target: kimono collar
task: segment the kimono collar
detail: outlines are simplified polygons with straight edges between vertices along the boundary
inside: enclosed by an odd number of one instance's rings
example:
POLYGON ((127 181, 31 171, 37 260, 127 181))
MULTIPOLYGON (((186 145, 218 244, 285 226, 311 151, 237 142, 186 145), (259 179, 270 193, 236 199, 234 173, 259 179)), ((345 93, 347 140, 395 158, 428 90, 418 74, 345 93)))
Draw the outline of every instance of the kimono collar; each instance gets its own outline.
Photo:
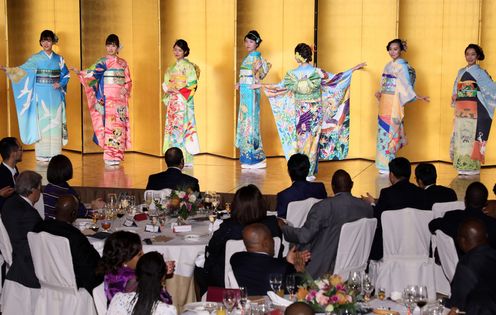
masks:
POLYGON ((44 51, 41 51, 50 59, 52 59, 52 58, 54 54, 53 50, 50 54, 48 54, 44 51))

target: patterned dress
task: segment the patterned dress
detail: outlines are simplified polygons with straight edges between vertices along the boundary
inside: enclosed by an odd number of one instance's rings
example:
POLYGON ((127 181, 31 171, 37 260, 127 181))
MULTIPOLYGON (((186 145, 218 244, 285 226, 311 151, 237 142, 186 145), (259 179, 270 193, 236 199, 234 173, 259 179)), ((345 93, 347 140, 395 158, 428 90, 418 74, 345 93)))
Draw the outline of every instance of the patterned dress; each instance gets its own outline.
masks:
POLYGON ((196 154, 200 152, 199 143, 196 127, 196 122, 194 112, 194 102, 193 97, 197 88, 197 82, 199 75, 198 67, 185 58, 179 60, 173 65, 169 67, 164 76, 163 88, 166 93, 163 100, 166 107, 165 129, 163 150, 164 152, 171 147, 178 147, 183 151, 184 159, 186 164, 191 164, 193 159, 192 155, 196 154), (179 93, 167 93, 170 90, 177 90, 179 93))
POLYGON ((454 129, 451 141, 450 154, 454 166, 460 174, 474 174, 480 171, 481 164, 484 164, 486 146, 496 105, 496 85, 486 71, 478 65, 474 65, 467 68, 460 69, 454 84, 453 93, 456 97, 455 101, 452 105, 455 109, 454 129))
POLYGON ((413 88, 415 79, 414 70, 408 64, 406 60, 400 58, 395 61, 389 62, 385 67, 382 75, 379 106, 377 142, 376 167, 381 171, 385 172, 389 171, 389 162, 396 157, 397 151, 406 144, 406 139, 403 122, 404 118, 404 107, 406 104, 416 100, 416 94, 413 88))
POLYGON ((236 138, 236 146, 240 151, 240 162, 243 164, 253 165, 264 161, 266 157, 263 148, 260 132, 260 89, 250 89, 251 84, 257 83, 265 77, 270 69, 270 65, 261 57, 261 53, 257 51, 253 51, 245 57, 241 65, 239 77, 240 97, 236 138), (258 67, 258 71, 254 69, 258 67))
POLYGON ((81 83, 84 87, 94 131, 94 142, 102 148, 104 152, 103 159, 110 161, 120 161, 124 159, 124 151, 130 148, 131 143, 130 138, 129 108, 128 101, 131 92, 132 84, 129 68, 127 62, 123 59, 117 56, 109 55, 100 59, 93 65, 86 70, 80 72, 79 77, 81 83), (122 95, 122 88, 126 88, 126 92, 122 95))
POLYGON ((26 144, 35 144, 35 152, 37 159, 48 159, 61 153, 62 145, 67 144, 68 137, 67 133, 65 99, 66 89, 69 79, 69 72, 62 57, 54 52, 48 56, 44 51, 40 52, 31 56, 23 65, 13 68, 7 68, 7 75, 11 79, 18 117, 21 140, 26 144), (53 83, 59 83, 61 88, 55 89, 53 83))
POLYGON ((352 69, 335 75, 309 65, 304 65, 288 72, 282 82, 266 89, 266 93, 269 98, 286 159, 290 158, 294 153, 302 153, 308 156, 311 164, 309 176, 316 174, 318 160, 341 160, 347 156, 349 139, 349 90, 352 74, 352 69))

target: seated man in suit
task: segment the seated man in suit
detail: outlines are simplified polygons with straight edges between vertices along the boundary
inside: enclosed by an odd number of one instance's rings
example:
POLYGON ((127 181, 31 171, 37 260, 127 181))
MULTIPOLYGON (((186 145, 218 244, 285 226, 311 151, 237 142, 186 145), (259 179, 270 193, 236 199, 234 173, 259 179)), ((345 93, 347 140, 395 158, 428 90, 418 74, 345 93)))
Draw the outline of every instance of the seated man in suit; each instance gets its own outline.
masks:
POLYGON ((69 242, 76 282, 78 288, 85 288, 91 295, 94 288, 100 284, 103 280, 103 275, 97 276, 95 272, 97 264, 100 260, 100 256, 93 246, 89 242, 87 237, 82 234, 80 230, 72 225, 77 217, 79 206, 79 202, 74 195, 62 195, 57 201, 55 207, 55 219, 48 219, 40 223, 34 228, 34 232, 46 232, 57 236, 61 236, 67 238, 69 242))
MULTIPOLYGON (((496 219, 488 215, 484 212, 487 205, 488 191, 486 187, 481 182, 472 182, 467 188, 465 195, 465 210, 457 210, 446 212, 443 217, 434 219, 429 224, 429 230, 434 234, 436 230, 440 230, 452 238, 456 242, 460 225, 467 217, 474 217, 479 219, 486 225, 486 229, 488 233, 489 244, 494 248, 496 248, 496 219)), ((462 249, 456 245, 459 258, 463 255, 462 249)))
MULTIPOLYGON (((470 308, 479 306, 486 308, 490 305, 494 309, 496 298, 496 271, 494 267, 496 266, 496 250, 488 245, 487 233, 486 227, 482 221, 476 218, 468 218, 462 222, 459 228, 457 241, 458 245, 465 254, 458 262, 453 279, 451 283, 451 296, 447 304, 451 307, 450 314, 457 314, 457 310, 466 311, 470 308)), ((466 314, 479 314, 479 312, 471 313, 466 314)))
POLYGON ((235 253, 231 258, 230 261, 234 274, 239 286, 246 287, 250 296, 264 295, 271 290, 269 279, 270 274, 281 274, 284 280, 286 275, 303 271, 305 263, 309 258, 311 254, 307 251, 303 252, 296 252, 296 247, 290 250, 286 259, 280 258, 274 258, 274 242, 270 231, 263 223, 255 223, 245 227, 243 231, 243 241, 247 251, 235 253))
POLYGON ((415 175, 417 183, 420 188, 424 189, 428 203, 431 208, 434 203, 448 202, 457 201, 458 199, 456 193, 453 189, 440 185, 436 185, 437 175, 436 169, 434 165, 430 163, 419 163, 415 169, 415 175))
POLYGON ((197 179, 181 172, 184 166, 184 158, 181 149, 174 147, 167 150, 165 154, 165 161, 167 165, 167 170, 156 174, 150 175, 147 183, 146 190, 160 190, 168 188, 168 189, 186 191, 188 188, 194 192, 200 192, 199 184, 197 179))
POLYGON ((31 171, 24 171, 17 177, 15 189, 17 194, 6 200, 1 211, 1 219, 7 231, 11 242, 13 262, 5 278, 29 288, 40 288, 39 282, 35 274, 33 262, 27 238, 27 234, 32 231, 36 225, 43 221, 38 212, 33 206, 39 200, 41 193, 41 183, 42 177, 38 173, 31 171))
POLYGON ((312 257, 305 270, 315 279, 326 273, 333 273, 341 229, 343 224, 363 218, 371 218, 373 215, 372 207, 365 202, 351 195, 351 191, 353 183, 349 174, 343 170, 338 170, 332 175, 331 185, 335 196, 323 200, 313 206, 309 212, 304 225, 300 228, 291 227, 279 220, 280 226, 286 240, 292 243, 296 243, 301 248, 310 250, 312 257))
POLYGON ((375 260, 381 259, 383 255, 383 244, 381 218, 382 213, 387 210, 399 210, 407 207, 425 210, 432 210, 426 197, 425 191, 410 182, 411 170, 411 163, 405 158, 399 157, 389 161, 389 179, 392 185, 381 190, 379 198, 375 200, 368 192, 366 196, 362 196, 363 199, 374 207, 374 216, 378 221, 377 227, 370 255, 370 259, 375 260))
POLYGON ((0 209, 1 209, 6 199, 14 193, 15 189, 15 179, 19 173, 16 164, 22 161, 22 156, 23 152, 22 147, 17 139, 13 137, 7 137, 0 140, 0 154, 3 160, 0 166, 0 209))
POLYGON ((319 182, 310 182, 306 180, 310 167, 310 163, 308 158, 305 154, 296 153, 290 157, 287 163, 288 172, 292 182, 291 186, 282 191, 277 194, 277 203, 276 208, 278 217, 286 218, 288 204, 293 201, 298 201, 313 197, 319 199, 323 199, 327 197, 327 193, 324 184, 319 182))

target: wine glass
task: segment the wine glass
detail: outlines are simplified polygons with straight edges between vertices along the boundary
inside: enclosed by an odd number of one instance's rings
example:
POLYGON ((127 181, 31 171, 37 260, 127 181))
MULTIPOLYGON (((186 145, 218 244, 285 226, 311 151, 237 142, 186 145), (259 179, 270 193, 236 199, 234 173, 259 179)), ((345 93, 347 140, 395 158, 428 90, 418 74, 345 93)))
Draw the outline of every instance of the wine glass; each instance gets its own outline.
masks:
POLYGON ((146 191, 145 194, 145 205, 146 203, 147 207, 151 207, 150 206, 153 200, 153 192, 151 191, 146 191))
POLYGON ((355 296, 361 293, 361 276, 359 272, 357 271, 352 271, 349 276, 348 283, 348 285, 349 289, 353 291, 353 293, 355 296))
POLYGON ((115 209, 117 205, 117 194, 115 193, 108 193, 107 196, 107 202, 109 206, 111 209, 115 209))
POLYGON ((243 312, 248 305, 248 296, 246 287, 239 287, 239 304, 242 311, 243 309, 243 312))
POLYGON ((289 297, 290 300, 292 301, 294 297, 295 285, 295 276, 294 274, 290 274, 286 276, 286 288, 290 296, 289 297))
POLYGON ((416 304, 415 299, 415 286, 413 285, 407 285, 402 294, 403 303, 407 308, 409 310, 409 314, 412 314, 414 309, 415 309, 416 304))
POLYGON ((111 227, 111 221, 109 220, 103 220, 101 223, 102 229, 103 227, 104 232, 109 232, 109 231, 111 227))
POLYGON ((212 208, 213 199, 213 195, 216 193, 211 191, 206 191, 204 195, 203 201, 204 205, 207 210, 211 210, 212 208))
POLYGON ((374 286, 368 274, 364 273, 362 279, 362 289, 364 293, 364 299, 367 303, 369 301, 373 290, 374 290, 374 286))
POLYGON ((418 306, 420 310, 420 314, 422 315, 422 309, 427 303, 428 295, 426 286, 420 286, 415 286, 414 289, 414 296, 417 307, 418 306))
POLYGON ((212 196, 212 205, 215 211, 216 210, 217 210, 220 204, 221 200, 221 196, 219 194, 215 193, 212 196))
POLYGON ((233 308, 236 303, 236 296, 234 291, 233 290, 225 289, 223 293, 223 303, 229 313, 231 312, 233 308))
POLYGON ((270 274, 269 277, 269 282, 272 289, 276 294, 280 295, 280 292, 282 284, 282 275, 280 274, 270 274))

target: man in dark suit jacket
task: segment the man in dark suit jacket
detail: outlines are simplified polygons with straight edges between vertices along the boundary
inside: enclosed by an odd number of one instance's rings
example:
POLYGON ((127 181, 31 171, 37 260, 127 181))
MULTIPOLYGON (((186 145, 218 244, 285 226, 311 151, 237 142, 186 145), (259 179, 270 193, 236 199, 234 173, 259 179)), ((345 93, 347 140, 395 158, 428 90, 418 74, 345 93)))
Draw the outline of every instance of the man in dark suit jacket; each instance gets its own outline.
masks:
POLYGON ((168 167, 166 171, 151 175, 149 177, 146 190, 158 190, 167 189, 180 190, 184 191, 190 189, 194 192, 198 192, 200 191, 198 179, 181 172, 184 166, 184 160, 182 150, 176 147, 172 147, 167 150, 165 154, 165 161, 168 167))
MULTIPOLYGON (((496 250, 488 245, 486 227, 483 222, 476 218, 468 218, 460 225, 457 242, 459 246, 465 254, 458 262, 453 279, 451 283, 451 296, 448 302, 448 307, 451 307, 450 314, 456 314, 456 310, 466 311, 468 307, 471 303, 470 299, 476 299, 481 306, 492 303, 493 308, 496 295, 496 250), (481 300, 481 296, 486 297, 487 301, 481 300), (487 293, 483 295, 475 294, 479 292, 487 293)), ((477 314, 475 313, 466 313, 469 314, 477 314)))
POLYGON ((379 198, 375 200, 368 192, 366 196, 362 196, 362 199, 366 201, 374 207, 374 217, 378 219, 378 223, 370 255, 370 259, 375 260, 381 259, 383 255, 383 246, 382 231, 381 216, 384 211, 391 210, 397 210, 409 207, 418 209, 427 210, 431 209, 425 193, 423 190, 410 182, 411 170, 411 163, 405 158, 399 157, 389 161, 389 179, 392 185, 381 190, 379 198))
POLYGON ((40 288, 39 282, 35 274, 33 262, 27 238, 27 234, 32 231, 36 225, 42 221, 42 219, 37 211, 33 206, 39 199, 41 194, 41 183, 42 177, 38 173, 31 171, 24 171, 16 179, 16 194, 7 200, 4 205, 1 212, 1 219, 8 233, 13 250, 12 254, 13 260, 12 264, 5 278, 30 288, 40 288))
POLYGON ((304 200, 308 198, 312 198, 323 199, 327 197, 327 193, 324 184, 319 182, 309 182, 306 180, 310 167, 310 163, 308 157, 303 154, 298 153, 291 156, 287 164, 288 172, 292 182, 291 186, 282 191, 277 194, 277 203, 276 208, 278 217, 286 218, 288 204, 293 201, 297 201, 304 200))
POLYGON ((274 258, 274 242, 270 231, 263 223, 255 223, 245 227, 243 231, 243 241, 247 251, 235 253, 231 258, 230 261, 234 274, 239 286, 246 287, 249 295, 254 296, 264 295, 271 290, 269 278, 271 274, 280 274, 285 279, 286 274, 291 274, 297 271, 301 272, 304 268, 304 262, 309 259, 310 253, 307 251, 300 253, 294 248, 290 250, 286 258, 274 258))
POLYGON ((94 288, 100 284, 103 280, 103 275, 97 276, 95 272, 97 265, 100 260, 100 256, 93 246, 89 242, 86 236, 82 234, 80 230, 72 225, 77 217, 79 205, 79 201, 72 195, 62 195, 58 200, 55 206, 55 219, 49 219, 43 221, 34 228, 35 233, 44 231, 57 236, 61 236, 67 238, 69 242, 72 258, 73 267, 78 288, 85 288, 91 295, 94 288))
POLYGON ((2 157, 2 162, 0 165, 0 209, 1 209, 6 199, 14 193, 15 189, 15 179, 19 173, 16 164, 22 160, 22 154, 23 152, 22 147, 17 139, 13 137, 7 137, 0 140, 0 154, 2 157))
MULTIPOLYGON (((457 210, 446 212, 442 218, 433 219, 429 224, 430 231, 434 234, 436 230, 440 230, 449 236, 452 237, 456 244, 459 228, 462 222, 469 217, 474 217, 480 219, 485 224, 488 234, 489 244, 496 249, 496 219, 485 213, 485 208, 487 204, 488 192, 487 188, 481 182, 472 182, 467 188, 465 195, 465 210, 457 210)), ((463 254, 462 249, 456 246, 459 257, 463 254)))
POLYGON ((426 198, 431 208, 434 203, 448 202, 457 201, 458 199, 455 191, 451 188, 439 185, 436 185, 437 175, 436 169, 434 165, 430 163, 419 163, 415 169, 415 175, 418 186, 424 190, 426 194, 426 198))
POLYGON ((292 227, 279 220, 280 226, 286 240, 297 245, 303 249, 308 249, 312 254, 312 258, 307 265, 306 270, 314 279, 321 277, 324 273, 333 273, 339 240, 342 225, 363 218, 371 218, 373 215, 372 207, 365 202, 351 195, 351 191, 353 183, 349 174, 343 170, 337 170, 333 175, 331 183, 335 196, 324 200, 316 204, 311 208, 304 224, 301 228, 292 227))

